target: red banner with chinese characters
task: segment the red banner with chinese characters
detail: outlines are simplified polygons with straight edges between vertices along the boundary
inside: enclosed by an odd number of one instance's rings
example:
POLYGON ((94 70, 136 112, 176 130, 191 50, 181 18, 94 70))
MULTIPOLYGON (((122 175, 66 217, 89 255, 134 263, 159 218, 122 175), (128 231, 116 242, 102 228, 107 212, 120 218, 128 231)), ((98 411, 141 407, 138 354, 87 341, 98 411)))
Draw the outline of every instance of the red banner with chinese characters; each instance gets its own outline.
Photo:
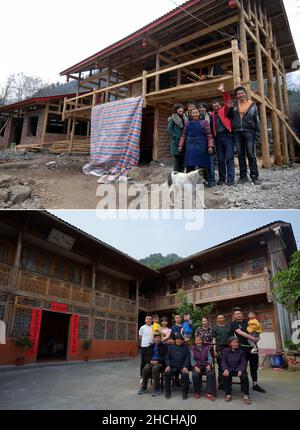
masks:
POLYGON ((52 302, 50 305, 50 311, 56 312, 60 312, 63 313, 67 312, 68 305, 67 304, 52 302))
POLYGON ((39 341, 40 332, 42 316, 42 309, 33 308, 32 311, 31 316, 30 329, 30 333, 29 337, 32 344, 32 346, 28 351, 28 355, 33 356, 35 356, 37 353, 39 341))
POLYGON ((79 315, 73 315, 71 316, 70 327, 71 331, 70 336, 70 355, 76 355, 78 352, 78 343, 79 323, 79 315))

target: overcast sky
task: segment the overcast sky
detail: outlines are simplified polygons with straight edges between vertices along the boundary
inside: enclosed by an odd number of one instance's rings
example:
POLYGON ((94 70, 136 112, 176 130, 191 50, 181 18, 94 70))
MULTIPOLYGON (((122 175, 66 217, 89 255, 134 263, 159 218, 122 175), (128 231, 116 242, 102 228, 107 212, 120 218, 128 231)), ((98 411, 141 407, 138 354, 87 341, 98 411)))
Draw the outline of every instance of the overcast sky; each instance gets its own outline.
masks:
POLYGON ((165 255, 172 253, 185 257, 223 242, 267 224, 279 220, 291 223, 293 227, 296 240, 300 249, 300 211, 253 211, 235 211, 225 210, 205 211, 204 226, 200 231, 186 231, 186 220, 177 221, 171 220, 153 221, 149 220, 139 221, 134 220, 120 221, 98 220, 95 211, 50 211, 62 219, 135 258, 140 259, 154 253, 161 253, 165 255))
MULTIPOLYGON (((0 28, 1 44, 0 85, 9 74, 21 72, 38 76, 50 81, 58 81, 60 72, 142 27, 175 7, 172 0, 126 0, 116 0, 112 3, 98 0, 90 0, 86 3, 79 0, 53 0, 49 1, 31 0, 16 0, 12 1, 1 1, 1 24, 0 28)), ((286 5, 298 51, 300 54, 300 13, 299 0, 283 0, 286 5)), ((175 0, 178 5, 186 1, 175 0)))

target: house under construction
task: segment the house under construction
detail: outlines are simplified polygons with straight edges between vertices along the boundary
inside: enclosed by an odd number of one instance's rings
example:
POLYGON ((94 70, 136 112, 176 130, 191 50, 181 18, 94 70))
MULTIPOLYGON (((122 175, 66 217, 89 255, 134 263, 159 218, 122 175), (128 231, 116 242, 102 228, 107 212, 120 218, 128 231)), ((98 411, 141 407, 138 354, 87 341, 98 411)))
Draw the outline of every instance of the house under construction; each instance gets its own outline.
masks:
MULTIPOLYGON (((78 95, 64 101, 63 117, 74 121, 91 119, 91 110, 97 104, 139 96, 143 97, 144 102, 143 123, 140 148, 142 161, 155 160, 169 157, 169 138, 166 128, 167 119, 170 115, 173 102, 185 102, 190 99, 209 102, 220 95, 217 88, 220 83, 224 83, 227 90, 232 93, 237 86, 244 85, 247 89, 248 95, 259 105, 262 130, 261 138, 263 167, 270 168, 274 159, 276 165, 286 164, 295 157, 294 144, 300 142, 291 127, 286 77, 286 73, 293 71, 293 66, 298 58, 283 1, 279 0, 190 0, 172 11, 125 38, 61 72, 68 80, 75 79, 78 83, 78 95), (268 129, 272 129, 272 145, 271 147, 268 129)), ((75 126, 63 146, 66 151, 76 149, 74 134, 75 126)))

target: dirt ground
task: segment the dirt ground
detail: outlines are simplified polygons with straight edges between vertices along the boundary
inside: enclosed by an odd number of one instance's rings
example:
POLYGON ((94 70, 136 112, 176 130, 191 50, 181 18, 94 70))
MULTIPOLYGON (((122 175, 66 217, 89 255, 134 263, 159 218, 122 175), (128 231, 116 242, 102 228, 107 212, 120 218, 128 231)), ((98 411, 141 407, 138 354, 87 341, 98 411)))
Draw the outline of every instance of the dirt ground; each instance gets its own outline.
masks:
MULTIPOLYGON (((62 154, 58 155, 46 153, 13 153, 4 150, 0 155, 0 176, 7 175, 11 176, 14 183, 29 186, 32 190, 31 197, 22 203, 14 204, 2 202, 0 206, 3 209, 95 209, 100 200, 96 195, 98 185, 96 177, 83 174, 82 167, 90 159, 86 156, 62 154)), ((233 187, 219 186, 205 189, 205 204, 208 209, 300 209, 300 164, 294 164, 284 168, 260 169, 261 185, 255 186, 250 182, 245 185, 237 185, 233 187)), ((148 166, 136 167, 129 172, 129 184, 138 186, 142 184, 150 190, 151 184, 163 184, 172 170, 172 164, 167 159, 160 162, 153 162, 148 166)), ((236 159, 236 172, 238 176, 238 168, 236 159)))

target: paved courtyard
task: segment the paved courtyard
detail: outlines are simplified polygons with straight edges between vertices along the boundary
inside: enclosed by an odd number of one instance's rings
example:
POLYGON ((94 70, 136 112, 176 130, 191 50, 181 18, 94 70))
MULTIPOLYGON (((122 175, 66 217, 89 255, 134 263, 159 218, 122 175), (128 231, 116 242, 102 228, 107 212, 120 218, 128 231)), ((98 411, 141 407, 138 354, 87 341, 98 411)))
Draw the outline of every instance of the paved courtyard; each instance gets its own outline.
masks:
POLYGON ((268 394, 262 394, 251 391, 252 406, 245 406, 240 399, 239 386, 234 387, 232 403, 224 403, 222 392, 214 403, 202 398, 198 400, 194 399, 192 393, 187 401, 182 401, 180 392, 176 390, 170 400, 166 400, 163 395, 157 398, 151 398, 151 391, 142 397, 138 396, 139 380, 138 375, 139 359, 132 359, 127 361, 109 362, 92 362, 73 365, 64 365, 4 371, 0 370, 0 410, 13 410, 17 409, 26 410, 104 410, 108 409, 115 410, 209 410, 220 409, 224 410, 241 409, 253 410, 268 409, 300 409, 300 373, 282 372, 277 372, 270 369, 261 370, 258 378, 268 394))

